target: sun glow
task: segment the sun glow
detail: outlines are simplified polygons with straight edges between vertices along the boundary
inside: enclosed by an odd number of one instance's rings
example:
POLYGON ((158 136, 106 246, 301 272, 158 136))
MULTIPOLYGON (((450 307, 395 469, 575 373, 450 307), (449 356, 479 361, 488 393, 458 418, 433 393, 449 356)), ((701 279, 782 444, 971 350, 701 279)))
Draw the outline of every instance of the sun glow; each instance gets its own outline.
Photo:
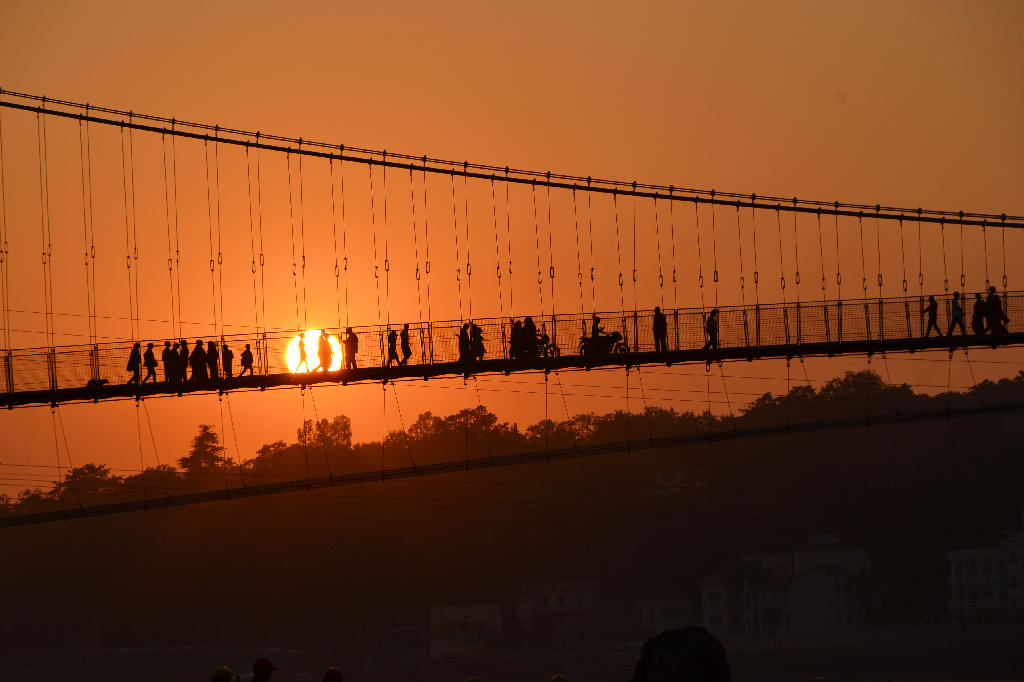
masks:
MULTIPOLYGON (((309 330, 297 335, 289 342, 286 352, 286 362, 289 369, 292 373, 306 373, 318 368, 320 361, 317 353, 320 330, 309 330), (302 358, 299 345, 300 337, 304 340, 306 355, 305 362, 302 358)), ((342 353, 339 341, 334 335, 328 334, 328 340, 332 353, 329 371, 335 371, 341 369, 342 359, 342 353)))

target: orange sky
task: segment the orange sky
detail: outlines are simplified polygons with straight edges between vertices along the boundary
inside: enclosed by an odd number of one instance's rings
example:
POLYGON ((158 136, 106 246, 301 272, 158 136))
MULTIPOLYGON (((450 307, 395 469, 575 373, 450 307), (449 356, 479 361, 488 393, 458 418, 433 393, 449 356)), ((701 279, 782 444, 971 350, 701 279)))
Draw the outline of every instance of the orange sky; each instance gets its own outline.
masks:
MULTIPOLYGON (((640 181, 831 200, 1022 214, 1024 135, 1021 131, 1024 8, 1018 3, 651 3, 627 8, 620 3, 386 3, 341 7, 328 3, 247 3, 244 13, 227 4, 177 3, 170 12, 139 3, 5 3, 0 6, 0 84, 5 88, 186 119, 394 151, 640 181)), ((34 119, 5 110, 4 137, 8 166, 8 219, 17 310, 42 311, 34 119)), ((50 124, 53 210, 57 312, 84 312, 76 124, 50 124)), ((127 316, 117 132, 96 130, 94 137, 100 313, 127 316)), ((137 136, 136 148, 143 318, 164 321, 169 317, 159 138, 137 136)), ((501 377, 464 387, 460 380, 398 386, 404 421, 426 408, 445 413, 481 399, 505 418, 529 421, 544 416, 543 383, 534 377, 501 377)), ((203 151, 196 143, 179 143, 180 205, 188 245, 182 270, 195 335, 209 332, 211 319, 203 151)), ((248 326, 253 320, 244 154, 221 150, 227 323, 248 326)), ((99 460, 124 469, 140 466, 134 403, 62 407, 72 463, 99 460)), ((337 324, 326 163, 305 162, 310 324, 337 324)), ((264 216, 268 256, 268 326, 294 325, 284 161, 264 158, 264 216)), ((391 319, 418 319, 407 175, 388 173, 392 280, 391 319)), ((231 397, 243 457, 270 440, 293 439, 304 401, 296 391, 231 397)), ((346 168, 352 263, 352 322, 375 323, 366 167, 346 168)), ((458 317, 449 185, 443 177, 429 180, 434 319, 458 317)), ((498 313, 489 186, 469 186, 474 315, 498 313)), ((177 458, 199 422, 222 423, 216 396, 148 401, 161 462, 177 458)), ((56 462, 49 409, 36 408, 0 414, 1 462, 52 465, 56 462)), ((512 189, 516 313, 537 311, 536 254, 528 189, 512 189)), ((711 373, 714 409, 736 408, 760 392, 786 390, 786 366, 770 362, 726 366, 727 384, 711 373)), ((622 374, 564 374, 566 405, 553 383, 549 414, 623 407, 622 374)), ((351 414, 358 439, 378 437, 382 424, 380 387, 332 387, 314 391, 319 415, 351 414)), ((709 382, 702 367, 644 370, 644 387, 650 404, 702 410, 709 382)), ((579 311, 570 196, 555 194, 552 203, 557 310, 579 311)), ((613 225, 607 199, 595 205, 595 253, 599 278, 598 307, 618 308, 613 225)), ((953 364, 951 383, 1015 374, 1022 364, 1020 351, 978 352, 953 364)), ((735 213, 717 212, 722 303, 739 303, 735 213)), ((699 304, 692 206, 678 218, 680 305, 699 304)), ((936 390, 948 381, 946 357, 889 358, 890 378, 936 390)), ((762 300, 778 299, 779 266, 773 225, 759 222, 762 300)), ((810 217, 798 223, 805 297, 820 296, 816 228, 810 217)), ((861 274, 854 223, 841 223, 845 294, 858 293, 861 274)), ((882 264, 888 296, 900 293, 899 237, 882 229, 882 264)), ((654 249, 640 248, 640 306, 659 302, 654 249)), ((941 291, 943 276, 937 230, 924 229, 927 285, 941 291)), ((973 291, 985 277, 977 232, 965 237, 964 270, 973 291)), ((807 361, 807 374, 815 382, 866 364, 864 359, 807 361)), ((42 345, 43 317, 27 313, 17 316, 17 346, 42 345)), ((1021 288, 1024 235, 1012 234, 1007 241, 1009 288, 1021 288)), ((82 343, 83 319, 60 316, 58 343, 82 343)), ((640 204, 640 245, 653 241, 652 206, 640 204)), ((11 487, 53 475, 47 468, 29 476, 1 469, 11 487)), ((792 225, 785 223, 783 271, 794 270, 792 225)), ((126 322, 105 319, 101 336, 128 337, 126 322)), ((950 277, 959 280, 960 252, 951 232, 950 277)), ((1003 251, 989 243, 990 268, 999 276, 1003 251)), ((834 269, 834 236, 826 238, 826 275, 834 269)), ((142 333, 162 337, 170 325, 145 322, 142 333)), ((387 425, 399 426, 397 405, 388 402, 387 425)), ((147 442, 141 460, 151 466, 158 456, 147 442)), ((627 231, 633 206, 626 201, 621 215, 627 231)), ((793 365, 792 380, 803 379, 804 366, 793 365)), ((631 408, 640 406, 635 375, 631 408)), ((462 183, 456 191, 462 227, 462 183)), ((549 256, 541 233, 543 269, 549 256)))

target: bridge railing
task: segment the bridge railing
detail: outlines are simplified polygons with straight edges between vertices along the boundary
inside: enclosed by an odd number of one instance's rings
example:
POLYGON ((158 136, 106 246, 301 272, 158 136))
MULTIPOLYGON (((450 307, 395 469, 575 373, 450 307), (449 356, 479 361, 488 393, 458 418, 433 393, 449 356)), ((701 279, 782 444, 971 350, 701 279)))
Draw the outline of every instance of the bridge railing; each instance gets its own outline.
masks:
MULTIPOLYGON (((750 306, 723 306, 719 308, 719 347, 728 348, 792 347, 795 356, 803 344, 910 339, 923 337, 927 321, 923 310, 927 300, 917 297, 901 298, 790 302, 750 306)), ((105 380, 112 384, 125 383, 131 375, 127 368, 131 342, 0 351, 0 393, 53 390, 86 386, 90 380, 105 380)), ((241 369, 240 356, 245 344, 251 344, 257 374, 290 373, 285 354, 297 331, 269 331, 265 333, 202 338, 228 344, 234 354, 233 370, 236 377, 241 369)), ((459 332, 465 321, 410 322, 411 365, 459 362, 459 332)), ((599 311, 604 333, 619 332, 630 352, 656 351, 653 330, 654 310, 599 311)), ((667 323, 667 345, 669 350, 699 349, 706 344, 705 324, 711 308, 664 309, 667 323)), ((534 315, 533 320, 539 332, 546 333, 562 355, 577 354, 581 336, 590 335, 591 314, 534 315)), ((357 367, 380 366, 386 363, 388 326, 353 326, 359 340, 357 367)), ((483 334, 486 359, 509 357, 512 328, 516 317, 473 319, 483 334)), ((1024 332, 1024 292, 1008 292, 1001 296, 1011 332, 1024 332)), ((952 295, 935 296, 939 306, 938 324, 944 335, 949 330, 952 295)), ((317 366, 317 337, 310 335, 306 341, 309 367, 317 366)), ((165 339, 141 340, 143 352, 151 341, 159 363, 165 339)), ((967 332, 971 333, 973 297, 963 302, 967 332)), ((327 331, 343 345, 344 330, 329 327, 327 331)), ((158 381, 164 380, 162 363, 157 369, 158 381)), ((187 339, 190 352, 198 339, 194 337, 187 339)), ((402 324, 391 324, 390 329, 400 333, 402 324)))

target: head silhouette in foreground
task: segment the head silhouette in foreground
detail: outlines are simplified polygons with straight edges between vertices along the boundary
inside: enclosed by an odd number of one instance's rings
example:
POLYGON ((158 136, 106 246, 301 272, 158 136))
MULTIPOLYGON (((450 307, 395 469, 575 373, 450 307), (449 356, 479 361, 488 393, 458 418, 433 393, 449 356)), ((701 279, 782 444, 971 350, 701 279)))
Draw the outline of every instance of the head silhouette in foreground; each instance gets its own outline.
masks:
POLYGON ((635 668, 632 682, 731 682, 732 678, 726 657, 726 651, 717 639, 700 626, 666 631, 646 641, 643 647, 642 655, 635 668))

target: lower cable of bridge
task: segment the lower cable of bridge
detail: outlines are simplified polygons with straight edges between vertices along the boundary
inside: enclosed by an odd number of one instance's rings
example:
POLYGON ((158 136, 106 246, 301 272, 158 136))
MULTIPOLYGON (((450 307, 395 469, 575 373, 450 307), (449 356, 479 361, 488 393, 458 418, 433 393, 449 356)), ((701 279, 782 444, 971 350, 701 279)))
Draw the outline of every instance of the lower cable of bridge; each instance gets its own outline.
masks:
POLYGON ((653 450, 715 442, 891 424, 1024 411, 1024 403, 1002 403, 981 406, 935 409, 906 413, 892 412, 833 419, 717 431, 551 449, 506 455, 460 459, 424 465, 401 467, 264 484, 219 489, 101 505, 87 506, 5 517, 0 517, 0 528, 10 527, 178 507, 244 498, 442 474, 604 455, 653 450))

